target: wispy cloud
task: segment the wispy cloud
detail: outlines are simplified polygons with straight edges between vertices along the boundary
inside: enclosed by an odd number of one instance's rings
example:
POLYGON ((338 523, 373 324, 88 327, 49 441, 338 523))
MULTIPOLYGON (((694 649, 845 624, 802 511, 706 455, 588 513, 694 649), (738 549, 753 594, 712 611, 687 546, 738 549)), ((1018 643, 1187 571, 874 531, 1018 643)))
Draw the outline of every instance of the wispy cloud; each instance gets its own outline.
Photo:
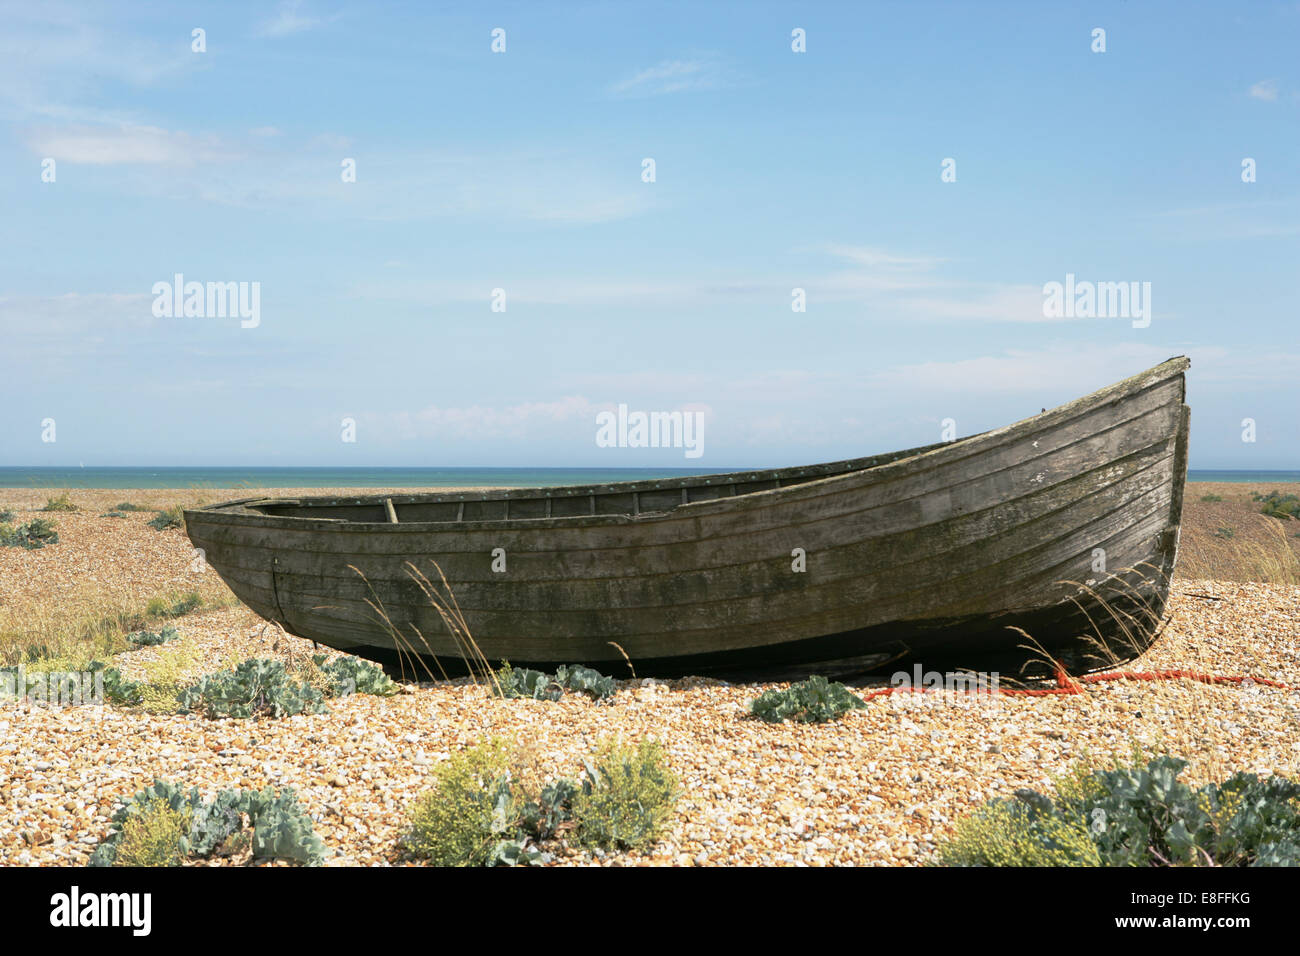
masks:
MULTIPOLYGON (((910 322, 955 322, 965 321, 1031 323, 1080 321, 1044 316, 1042 287, 1038 284, 951 279, 930 272, 943 258, 901 255, 875 248, 827 245, 818 246, 837 258, 874 265, 834 272, 720 276, 712 277, 669 275, 658 277, 571 275, 513 276, 506 291, 512 304, 583 307, 613 306, 646 309, 714 308, 742 304, 761 306, 790 302, 793 288, 804 288, 811 309, 830 303, 865 305, 874 315, 910 322)), ((364 284, 351 290, 361 298, 412 302, 430 306, 455 302, 482 302, 490 289, 501 284, 499 277, 484 276, 447 279, 417 279, 401 283, 364 284)))
POLYGON ((106 109, 94 104, 103 101, 105 91, 119 84, 140 88, 149 87, 189 71, 205 69, 208 61, 191 53, 188 42, 166 43, 123 30, 121 16, 104 9, 50 2, 41 4, 14 4, 3 7, 4 30, 0 30, 0 117, 23 121, 39 119, 79 122, 132 122, 138 115, 131 109, 106 109))
POLYGON ((993 392, 1029 392, 1044 395, 1043 404, 1056 400, 1046 396, 1076 395, 1085 394, 1125 376, 1155 365, 1172 356, 1167 346, 1132 344, 1084 346, 1069 344, 1034 350, 1009 350, 1003 353, 950 361, 930 361, 899 366, 870 375, 869 384, 874 387, 905 388, 913 391, 982 394, 993 392))
POLYGON ((237 157, 238 153, 223 146, 214 137, 202 137, 152 126, 101 126, 77 125, 63 128, 36 128, 26 132, 26 143, 37 155, 53 157, 62 162, 93 165, 156 164, 188 166, 200 163, 227 161, 237 157))
POLYGON ((501 407, 482 405, 460 406, 429 406, 414 412, 379 413, 369 416, 381 432, 400 439, 431 438, 473 438, 477 436, 518 437, 545 428, 584 419, 594 422, 597 407, 583 396, 567 396, 554 401, 527 402, 501 407))
POLYGON ((849 260, 863 266, 896 269, 931 269, 947 260, 933 257, 912 257, 893 254, 877 248, 828 243, 823 248, 833 256, 849 260))
POLYGON ((716 56, 709 53, 681 59, 668 59, 641 70, 613 85, 609 90, 613 95, 621 97, 648 97, 674 93, 717 89, 733 84, 738 77, 716 56))
POLYGON ((1151 214, 1145 218, 1155 236, 1161 240, 1190 241, 1223 241, 1285 238, 1300 235, 1300 198, 1285 197, 1249 201, 1229 202, 1171 209, 1151 214))
POLYGON ((257 30, 258 35, 266 37, 278 37, 308 31, 338 17, 336 16, 323 18, 307 12, 303 0, 284 0, 280 5, 274 17, 262 23, 257 30))
POLYGON ((1253 84, 1249 89, 1248 94, 1253 98, 1268 102, 1273 102, 1277 100, 1279 95, 1278 83, 1278 79, 1266 79, 1253 84))

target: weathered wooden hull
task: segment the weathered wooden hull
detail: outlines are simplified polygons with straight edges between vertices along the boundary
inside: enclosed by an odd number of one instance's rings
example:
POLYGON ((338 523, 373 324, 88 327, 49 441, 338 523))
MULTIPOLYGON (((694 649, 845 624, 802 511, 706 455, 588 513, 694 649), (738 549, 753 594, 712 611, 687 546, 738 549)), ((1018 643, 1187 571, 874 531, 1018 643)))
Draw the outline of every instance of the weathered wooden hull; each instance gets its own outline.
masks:
POLYGON ((237 595, 257 613, 319 643, 395 665, 417 651, 434 671, 463 672, 464 642, 454 636, 416 578, 423 574, 443 593, 437 562, 483 658, 542 667, 578 662, 626 676, 625 654, 640 675, 727 674, 864 671, 908 659, 934 668, 1016 666, 1049 653, 1076 671, 1129 659, 1144 650, 1157 631, 1176 557, 1189 422, 1181 357, 1091 395, 1008 427, 945 444, 830 465, 585 487, 290 500, 252 499, 185 512, 190 539, 237 595))

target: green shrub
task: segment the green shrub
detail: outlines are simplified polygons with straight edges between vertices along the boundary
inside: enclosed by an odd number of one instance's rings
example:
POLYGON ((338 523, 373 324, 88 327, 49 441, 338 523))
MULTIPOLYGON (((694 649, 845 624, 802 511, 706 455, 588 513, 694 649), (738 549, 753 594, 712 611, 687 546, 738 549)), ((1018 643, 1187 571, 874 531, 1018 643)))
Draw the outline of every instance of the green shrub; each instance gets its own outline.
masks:
POLYGON ((143 803, 139 813, 126 818, 123 823, 114 858, 114 866, 151 867, 178 866, 183 863, 187 854, 187 840, 192 812, 188 806, 182 809, 173 808, 163 799, 150 799, 143 803))
POLYGON ((182 506, 174 506, 167 509, 158 511, 154 518, 147 522, 148 526, 160 531, 176 528, 184 528, 183 510, 182 506))
POLYGON ((819 723, 836 719, 851 710, 866 707, 865 703, 840 683, 831 683, 821 676, 812 676, 803 682, 795 684, 785 690, 772 690, 766 692, 753 701, 751 708, 752 714, 769 723, 777 723, 790 720, 808 723, 819 723))
POLYGON ((512 865, 545 863, 551 856, 542 848, 546 843, 571 835, 578 845, 607 848, 643 848, 656 840, 670 815, 679 790, 677 780, 665 766, 660 745, 646 742, 635 748, 603 745, 595 766, 588 762, 582 784, 561 777, 539 788, 525 783, 529 776, 508 744, 493 739, 461 752, 434 772, 434 787, 419 796, 408 811, 408 828, 399 843, 406 854, 440 865, 512 865))
POLYGON ((183 639, 171 643, 155 659, 144 664, 144 676, 138 687, 141 707, 148 713, 177 713, 181 708, 179 697, 188 684, 185 679, 200 659, 199 653, 191 640, 183 639))
POLYGON ((507 841, 515 836, 519 808, 511 792, 512 751, 504 741, 493 739, 462 751, 435 769, 433 776, 433 787, 416 798, 408 813, 409 828, 402 838, 403 849, 411 855, 441 866, 479 866, 491 863, 498 843, 507 841))
POLYGON ((142 512, 152 510, 146 507, 129 502, 123 502, 113 506, 113 512, 142 512))
POLYGON ((653 843, 663 830, 679 793, 678 780, 666 765, 661 744, 646 740, 634 748, 611 743, 603 749, 595 767, 588 765, 582 788, 573 798, 572 815, 576 825, 576 837, 581 844, 609 848, 641 849, 653 843))
POLYGON ((1235 536, 1235 530, 1230 528, 1222 527, 1215 531, 1215 536, 1226 540, 1231 539, 1235 536))
POLYGON ((509 666, 508 662, 503 662, 501 669, 496 672, 495 679, 489 685, 493 693, 508 699, 524 698, 557 701, 562 697, 566 689, 583 693, 598 702, 609 702, 618 689, 615 680, 583 665, 561 665, 553 676, 537 670, 509 666))
POLYGON ((261 791, 223 790, 211 801, 205 801, 196 788, 186 793, 178 784, 156 779, 152 785, 136 794, 112 815, 109 834, 98 845, 89 859, 90 866, 131 865, 160 865, 137 862, 145 850, 155 858, 179 861, 208 857, 236 843, 250 846, 253 860, 286 859, 309 865, 318 864, 324 856, 324 846, 314 831, 311 820, 299 805, 292 787, 278 793, 269 786, 261 791))
POLYGON ((141 685, 124 677, 118 668, 109 666, 99 661, 91 661, 88 668, 93 675, 103 671, 105 699, 113 703, 125 706, 139 705, 144 700, 141 685))
POLYGON ((325 654, 317 654, 312 657, 313 666, 324 676, 324 694, 329 697, 343 697, 353 693, 381 696, 393 696, 401 689, 381 668, 372 663, 348 656, 337 656, 329 660, 325 654))
POLYGON ((1222 496, 1215 494, 1206 494, 1199 499, 1203 502, 1209 503, 1222 502, 1223 500, 1222 496))
POLYGON ((1300 496, 1293 494, 1284 495, 1276 491, 1271 491, 1266 495, 1256 494, 1252 495, 1253 499, 1262 504, 1261 513, 1270 516, 1283 520, 1288 520, 1300 518, 1300 496))
POLYGON ((178 630, 173 625, 165 625, 159 632, 140 631, 129 634, 127 638, 129 642, 138 646, 156 646, 176 640, 180 635, 178 630))
POLYGON ((190 592, 179 597, 172 596, 151 598, 146 605, 145 616, 149 618, 174 618, 183 616, 195 610, 204 604, 204 598, 196 592, 190 592))
POLYGON ((122 519, 126 517, 124 513, 115 511, 111 511, 99 515, 103 518, 111 518, 122 519))
POLYGON ((0 546, 21 547, 28 550, 40 549, 49 544, 58 544, 59 538, 55 524, 47 519, 36 518, 16 528, 0 525, 0 546))
POLYGON ((30 698, 42 694, 48 699, 51 694, 66 702, 87 705, 96 703, 93 682, 102 674, 104 699, 112 703, 129 706, 138 705, 141 701, 140 685, 125 679, 117 668, 107 667, 103 662, 93 661, 84 666, 63 658, 46 658, 26 663, 0 667, 0 697, 30 698), (68 681, 76 681, 81 694, 73 693, 68 681), (88 690, 82 681, 87 675, 92 683, 88 690))
POLYGON ((282 662, 268 659, 250 659, 242 662, 232 669, 217 672, 203 677, 195 684, 181 691, 177 697, 181 711, 200 713, 211 718, 228 717, 246 718, 262 716, 279 717, 305 713, 322 713, 326 711, 321 691, 305 682, 296 682, 291 678, 282 662))
POLYGON ((940 862, 952 865, 1029 866, 1046 865, 1163 866, 1190 865, 1229 866, 1300 866, 1300 784, 1276 775, 1264 778, 1238 772, 1222 783, 1193 788, 1177 779, 1187 762, 1163 755, 1145 763, 1093 771, 1057 782, 1053 797, 1031 790, 1019 790, 1011 800, 994 800, 958 823, 954 837, 940 847, 940 862))
POLYGON ((16 516, 15 512, 9 509, 0 509, 0 524, 9 524, 16 520, 16 516))
POLYGON ((77 506, 71 502, 69 497, 66 493, 57 497, 48 498, 45 506, 41 510, 48 512, 74 512, 79 510, 77 506))

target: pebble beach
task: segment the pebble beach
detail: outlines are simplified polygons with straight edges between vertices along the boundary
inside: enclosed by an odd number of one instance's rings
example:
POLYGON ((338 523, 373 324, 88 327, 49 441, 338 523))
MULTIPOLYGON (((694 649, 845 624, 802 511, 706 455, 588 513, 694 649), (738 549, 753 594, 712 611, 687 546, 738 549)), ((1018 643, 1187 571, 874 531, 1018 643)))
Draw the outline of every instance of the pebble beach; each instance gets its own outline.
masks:
MULTIPOLYGON (((936 847, 960 817, 984 801, 1024 787, 1042 788, 1082 757, 1126 757, 1137 747, 1168 751, 1189 761, 1188 779, 1215 780, 1235 770, 1300 775, 1300 599, 1300 587, 1293 582, 1180 578, 1175 581, 1164 634, 1130 671, 1180 670, 1261 678, 1287 685, 1210 685, 1187 679, 1098 683, 1073 696, 1035 697, 943 693, 881 697, 827 725, 766 724, 748 715, 748 702, 774 684, 732 684, 712 679, 650 680, 623 674, 613 703, 602 705, 574 693, 557 702, 496 699, 470 680, 406 683, 397 697, 351 696, 329 701, 329 713, 269 720, 221 720, 119 707, 58 708, 0 700, 0 864, 81 865, 105 833, 114 805, 161 777, 211 793, 226 787, 293 786, 329 852, 326 865, 396 865, 405 809, 427 785, 431 769, 462 748, 493 736, 527 743, 532 758, 557 775, 574 775, 602 738, 659 739, 684 790, 666 837, 641 854, 559 853, 552 865, 918 865, 933 861, 936 847)), ((196 676, 254 655, 296 660, 312 653, 312 643, 282 634, 231 599, 213 572, 196 572, 184 532, 148 528, 149 511, 102 517, 124 499, 153 508, 249 496, 249 489, 199 491, 71 491, 79 511, 53 513, 61 541, 43 549, 0 548, 0 635, 13 634, 53 608, 196 591, 205 598, 200 610, 175 618, 196 676)), ((51 494, 45 490, 0 489, 0 505, 28 521, 51 494)), ((168 648, 145 647, 118 654, 112 662, 129 677, 168 648)), ((863 695, 883 681, 854 688, 863 695)))

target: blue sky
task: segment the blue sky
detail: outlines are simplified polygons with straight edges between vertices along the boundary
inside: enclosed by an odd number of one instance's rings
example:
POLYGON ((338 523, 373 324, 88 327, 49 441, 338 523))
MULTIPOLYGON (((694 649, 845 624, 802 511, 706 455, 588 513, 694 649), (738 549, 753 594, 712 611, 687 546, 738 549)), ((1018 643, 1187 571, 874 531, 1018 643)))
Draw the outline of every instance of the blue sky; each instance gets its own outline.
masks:
POLYGON ((964 435, 1017 420, 1182 353, 1191 356, 1192 468, 1300 468, 1296 262, 1300 251, 1300 4, 722 4, 349 4, 303 3, 0 4, 0 465, 764 466, 840 458, 937 441, 945 417, 964 435), (688 462, 680 449, 597 448, 595 415, 622 402, 634 410, 698 410, 705 415, 704 455, 688 462), (1087 281, 1151 282, 1151 324, 1137 329, 1128 318, 1044 318, 1043 285, 1070 274, 1087 281), (260 324, 251 329, 228 317, 155 318, 153 286, 179 272, 190 282, 260 282, 260 324), (792 312, 792 288, 806 289, 807 312, 792 312), (792 29, 806 30, 806 53, 791 51, 792 29), (1257 441, 1242 442, 1242 418, 1256 420, 1257 441), (492 29, 505 29, 506 52, 492 53, 492 29), (1256 160, 1256 182, 1242 182, 1242 159, 1256 160), (506 290, 506 312, 490 310, 494 288, 506 290), (356 421, 356 442, 341 441, 343 418, 356 421), (945 158, 956 160, 956 182, 940 181, 945 158), (57 441, 42 442, 42 420, 55 420, 57 441), (1106 52, 1092 52, 1094 28, 1106 30, 1106 52), (193 29, 205 30, 206 52, 192 51, 193 29), (356 182, 342 182, 343 160, 355 160, 356 182), (655 160, 655 182, 642 181, 643 159, 655 160), (44 159, 55 160, 55 182, 42 182, 44 159))

